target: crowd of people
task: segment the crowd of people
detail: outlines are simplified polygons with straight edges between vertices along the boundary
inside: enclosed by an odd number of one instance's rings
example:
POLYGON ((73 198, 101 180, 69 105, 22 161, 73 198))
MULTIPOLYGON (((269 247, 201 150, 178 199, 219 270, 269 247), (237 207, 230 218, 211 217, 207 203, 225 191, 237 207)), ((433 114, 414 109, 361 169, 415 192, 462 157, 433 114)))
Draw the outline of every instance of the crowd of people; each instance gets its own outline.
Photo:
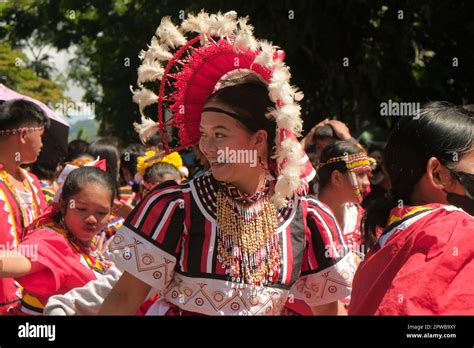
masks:
MULTIPOLYGON (((48 118, 35 104, 24 100, 3 101, 0 106, 0 314, 7 315, 419 315, 474 314, 474 289, 469 281, 474 275, 474 115, 469 107, 439 102, 426 103, 416 117, 400 117, 385 144, 361 144, 342 121, 324 119, 298 140, 302 127, 298 90, 289 84, 289 71, 283 62, 284 54, 266 43, 257 44, 246 21, 231 13, 189 18, 179 32, 166 17, 157 31, 162 45, 140 53, 146 69, 165 58, 183 69, 183 73, 173 73, 175 92, 170 97, 160 93, 158 100, 173 100, 169 108, 174 114, 180 146, 175 145, 164 135, 160 108, 158 122, 147 120, 136 126, 144 143, 121 147, 110 138, 99 139, 90 144, 80 139, 70 142, 66 159, 50 159, 50 163, 37 163, 48 118), (182 32, 196 32, 199 21, 211 21, 213 32, 197 32, 207 40, 186 41, 182 32), (257 162, 220 160, 221 153, 256 153, 257 162), (166 49, 195 44, 192 50, 178 50, 174 56, 166 49), (241 62, 236 70, 234 57, 241 62)), ((167 75, 147 74, 139 68, 139 80, 156 79, 168 84, 167 75)), ((133 91, 141 112, 149 102, 133 91)))

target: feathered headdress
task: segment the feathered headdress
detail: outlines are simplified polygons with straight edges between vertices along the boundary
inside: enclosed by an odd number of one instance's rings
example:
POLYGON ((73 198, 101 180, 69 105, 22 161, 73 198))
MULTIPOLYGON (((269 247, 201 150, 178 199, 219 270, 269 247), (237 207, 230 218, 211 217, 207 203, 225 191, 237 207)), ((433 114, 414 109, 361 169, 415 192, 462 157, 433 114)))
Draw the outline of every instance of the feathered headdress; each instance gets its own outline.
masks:
POLYGON ((196 15, 189 14, 180 27, 176 27, 167 16, 163 18, 147 50, 140 52, 141 65, 138 70, 137 90, 132 89, 134 102, 138 103, 142 120, 142 124, 134 124, 143 142, 155 133, 160 131, 166 153, 183 149, 198 143, 200 135, 199 128, 203 106, 208 97, 219 87, 223 77, 238 71, 250 71, 266 82, 270 98, 276 106, 266 116, 276 121, 277 133, 275 137, 275 151, 271 157, 276 163, 277 181, 272 199, 277 207, 284 206, 289 198, 300 188, 314 177, 315 171, 296 138, 302 130, 301 109, 297 102, 303 98, 303 94, 290 84, 290 72, 284 61, 284 52, 266 41, 259 41, 253 35, 253 28, 248 22, 248 18, 238 18, 235 10, 225 13, 209 14, 203 11, 196 15), (180 141, 180 145, 170 149, 167 134, 171 126, 177 128, 180 141), (144 108, 158 102, 158 122, 153 121, 144 115, 144 108), (160 80, 158 95, 143 85, 160 80), (165 120, 164 113, 167 109, 171 110, 172 116, 165 120))

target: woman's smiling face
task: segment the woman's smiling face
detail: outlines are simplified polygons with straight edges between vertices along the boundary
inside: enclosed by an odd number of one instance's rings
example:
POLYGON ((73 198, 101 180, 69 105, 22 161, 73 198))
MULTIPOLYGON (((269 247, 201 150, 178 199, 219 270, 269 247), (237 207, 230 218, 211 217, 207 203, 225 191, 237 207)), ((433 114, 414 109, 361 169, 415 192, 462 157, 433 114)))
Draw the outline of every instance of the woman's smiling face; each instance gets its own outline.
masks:
MULTIPOLYGON (((264 130, 252 133, 240 122, 226 114, 215 111, 204 111, 202 115, 200 126, 200 131, 201 135, 199 145, 201 151, 210 163, 211 169, 214 177, 219 181, 234 183, 239 181, 246 177, 256 175, 257 171, 261 170, 258 165, 259 159, 262 155, 263 146, 266 146, 266 138, 262 144, 262 132, 266 134, 264 130)), ((205 105, 222 109, 231 112, 223 105, 213 103, 210 105, 205 105)))

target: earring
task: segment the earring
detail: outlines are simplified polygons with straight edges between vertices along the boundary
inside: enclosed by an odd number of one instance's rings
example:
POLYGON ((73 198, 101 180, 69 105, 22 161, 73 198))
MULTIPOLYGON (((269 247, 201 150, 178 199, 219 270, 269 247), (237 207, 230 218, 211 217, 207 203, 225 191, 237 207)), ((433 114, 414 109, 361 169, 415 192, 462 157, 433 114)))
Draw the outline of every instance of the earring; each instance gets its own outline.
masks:
POLYGON ((259 163, 264 171, 268 171, 269 169, 268 165, 262 161, 262 160, 261 156, 257 157, 259 158, 259 163))

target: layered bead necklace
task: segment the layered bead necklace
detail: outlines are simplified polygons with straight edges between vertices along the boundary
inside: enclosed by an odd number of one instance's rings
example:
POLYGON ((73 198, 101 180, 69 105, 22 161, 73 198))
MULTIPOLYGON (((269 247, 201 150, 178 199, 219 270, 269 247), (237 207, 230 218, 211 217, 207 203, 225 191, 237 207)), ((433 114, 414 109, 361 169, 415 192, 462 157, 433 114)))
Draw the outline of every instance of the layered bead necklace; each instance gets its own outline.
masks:
POLYGON ((241 194, 233 185, 222 184, 217 194, 218 252, 218 259, 228 274, 232 281, 252 285, 266 285, 275 281, 279 277, 281 266, 281 248, 279 242, 279 237, 276 232, 278 227, 277 216, 277 210, 269 198, 270 182, 266 179, 263 187, 253 196, 249 197, 241 194))
MULTIPOLYGON (((4 168, 3 163, 0 163, 0 179, 6 186, 9 190, 13 196, 20 210, 22 225, 23 223, 22 230, 28 226, 27 214, 24 209, 17 195, 16 190, 14 186, 10 180, 8 172, 4 168)), ((35 218, 39 216, 39 206, 36 197, 35 197, 33 188, 29 181, 27 180, 25 175, 24 175, 19 168, 19 172, 22 177, 23 181, 22 182, 25 189, 30 191, 33 195, 32 200, 33 209, 35 218)))

